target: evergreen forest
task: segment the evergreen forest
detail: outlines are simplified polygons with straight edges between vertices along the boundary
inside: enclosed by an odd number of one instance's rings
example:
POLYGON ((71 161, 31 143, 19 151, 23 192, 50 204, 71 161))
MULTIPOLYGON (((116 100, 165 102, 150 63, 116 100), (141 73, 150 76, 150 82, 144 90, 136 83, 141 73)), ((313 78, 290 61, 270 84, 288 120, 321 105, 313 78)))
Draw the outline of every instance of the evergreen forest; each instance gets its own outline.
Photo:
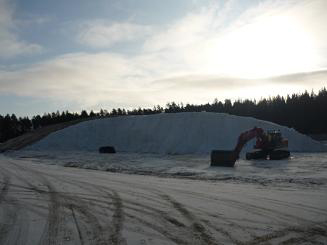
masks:
POLYGON ((152 108, 145 108, 129 109, 115 108, 110 111, 102 109, 98 112, 82 110, 80 113, 66 111, 60 112, 46 113, 42 115, 36 115, 31 118, 27 117, 18 117, 14 114, 0 115, 0 141, 1 143, 30 131, 53 124, 61 123, 76 120, 83 120, 108 117, 135 115, 145 115, 161 113, 200 112, 204 111, 208 112, 225 113, 241 116, 246 116, 273 122, 284 126, 291 127, 304 134, 327 134, 327 90, 324 88, 317 93, 311 92, 312 93, 305 92, 301 94, 293 94, 285 97, 278 96, 262 99, 258 101, 252 100, 242 100, 232 101, 227 99, 223 102, 216 99, 211 103, 197 105, 172 102, 167 103, 165 107, 159 105, 152 108))

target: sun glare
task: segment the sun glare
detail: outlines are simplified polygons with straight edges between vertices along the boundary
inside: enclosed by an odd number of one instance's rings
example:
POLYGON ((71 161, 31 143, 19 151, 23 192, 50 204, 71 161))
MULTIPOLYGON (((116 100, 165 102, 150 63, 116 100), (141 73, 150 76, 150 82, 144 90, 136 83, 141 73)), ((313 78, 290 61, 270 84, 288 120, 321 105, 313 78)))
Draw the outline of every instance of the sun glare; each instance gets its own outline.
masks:
POLYGON ((308 31, 301 27, 300 23, 296 19, 289 16, 270 16, 259 19, 253 23, 229 30, 217 35, 205 44, 205 58, 207 61, 202 69, 209 73, 217 73, 217 71, 225 75, 247 78, 259 78, 310 70, 314 69, 318 62, 313 38, 308 31))

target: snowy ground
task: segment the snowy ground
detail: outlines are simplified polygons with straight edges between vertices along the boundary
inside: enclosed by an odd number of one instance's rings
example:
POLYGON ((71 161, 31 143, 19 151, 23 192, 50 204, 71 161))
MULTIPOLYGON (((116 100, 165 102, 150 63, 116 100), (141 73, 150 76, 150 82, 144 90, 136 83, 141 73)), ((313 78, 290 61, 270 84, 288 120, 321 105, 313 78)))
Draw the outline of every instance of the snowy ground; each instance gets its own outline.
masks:
POLYGON ((27 151, 12 152, 10 156, 15 158, 28 159, 36 163, 55 164, 67 167, 75 167, 89 169, 123 173, 160 176, 161 177, 169 177, 219 181, 250 183, 257 183, 265 185, 272 185, 287 186, 293 183, 306 186, 315 185, 323 185, 327 184, 327 153, 292 153, 291 158, 283 161, 278 160, 274 161, 259 160, 247 161, 242 158, 238 160, 234 168, 210 167, 210 155, 175 155, 153 154, 128 153, 106 154, 100 154, 96 152, 36 151, 27 151))
POLYGON ((77 152, 72 153, 23 151, 0 156, 0 244, 282 244, 327 244, 327 153, 294 153, 290 160, 278 161, 238 161, 235 168, 210 168, 208 155, 166 155, 121 153, 116 155, 101 155, 97 153, 77 152), (104 170, 109 171, 94 171, 89 168, 104 170))

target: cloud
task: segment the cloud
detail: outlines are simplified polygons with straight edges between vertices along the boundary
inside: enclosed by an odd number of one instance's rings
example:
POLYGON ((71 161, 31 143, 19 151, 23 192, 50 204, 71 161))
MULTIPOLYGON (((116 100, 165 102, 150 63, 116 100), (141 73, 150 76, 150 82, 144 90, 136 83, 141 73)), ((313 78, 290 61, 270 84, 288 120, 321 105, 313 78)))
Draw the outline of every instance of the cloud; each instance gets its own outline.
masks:
POLYGON ((233 14, 233 9, 237 9, 238 1, 230 1, 223 5, 213 5, 191 13, 167 28, 159 31, 144 43, 144 52, 164 52, 172 54, 171 62, 177 57, 178 62, 183 62, 192 71, 204 74, 220 74, 251 78, 257 78, 313 70, 327 66, 327 38, 323 23, 327 23, 327 15, 323 12, 327 7, 327 2, 323 0, 314 1, 266 1, 247 9, 231 21, 227 17, 233 14))
POLYGON ((117 43, 124 42, 128 42, 133 41, 144 38, 150 34, 151 30, 150 26, 141 25, 133 23, 125 22, 112 22, 97 20, 95 21, 89 21, 84 23, 80 25, 79 30, 77 37, 77 41, 82 44, 95 48, 107 48, 117 43))
POLYGON ((309 72, 302 72, 298 73, 290 74, 263 79, 261 80, 268 82, 278 83, 283 84, 298 85, 310 87, 311 86, 318 88, 326 87, 327 74, 327 70, 326 69, 322 69, 322 70, 313 71, 309 72))
POLYGON ((24 68, 13 71, 1 71, 0 76, 1 80, 0 93, 13 94, 21 96, 26 96, 46 98, 53 100, 70 102, 75 101, 85 106, 90 106, 95 105, 103 101, 116 104, 122 102, 128 105, 145 102, 141 91, 149 76, 141 64, 142 62, 147 63, 146 58, 138 58, 139 62, 133 60, 120 54, 110 53, 86 54, 88 53, 75 53, 57 57, 41 63, 30 65, 24 68))
POLYGON ((220 99, 257 98, 279 94, 284 95, 288 93, 299 92, 313 88, 318 91, 323 85, 327 78, 327 70, 301 74, 297 74, 261 79, 245 79, 212 75, 186 75, 179 72, 178 66, 165 66, 161 70, 157 61, 161 59, 155 55, 147 55, 131 57, 113 53, 104 52, 95 54, 83 53, 78 53, 60 56, 42 63, 31 65, 22 69, 10 71, 0 71, 1 84, 0 93, 44 98, 61 103, 77 103, 84 108, 115 107, 119 106, 128 108, 142 106, 151 106, 157 104, 164 104, 169 101, 180 101, 194 103, 204 103, 211 102, 216 98, 220 99), (168 78, 166 74, 172 74, 168 78))
POLYGON ((315 23, 326 19, 321 10, 324 6, 324 1, 316 1, 272 2, 268 1, 247 10, 232 20, 228 18, 237 3, 232 1, 224 5, 214 5, 188 14, 172 25, 148 29, 148 27, 130 23, 113 23, 97 22, 87 24, 85 29, 78 36, 80 41, 95 48, 107 48, 119 42, 124 42, 146 37, 141 53, 131 55, 109 52, 88 53, 84 52, 59 55, 39 63, 31 64, 24 67, 0 68, 0 93, 45 98, 54 101, 79 104, 82 108, 151 106, 157 104, 164 104, 169 101, 180 101, 194 103, 207 103, 217 99, 260 98, 279 94, 284 95, 313 89, 316 91, 326 84, 327 76, 327 64, 322 61, 327 55, 324 49, 327 38, 321 23, 315 23))
POLYGON ((208 76, 200 75, 180 76, 154 81, 149 87, 155 88, 152 94, 153 97, 163 102, 165 98, 169 98, 169 101, 178 101, 196 103, 204 103, 211 102, 216 98, 221 100, 228 99, 236 100, 239 99, 256 99, 265 98, 278 95, 285 96, 289 94, 305 92, 305 90, 309 91, 313 90, 317 92, 326 85, 327 75, 327 69, 321 70, 304 73, 298 73, 266 78, 250 79, 231 77, 218 76, 214 75, 208 76))
POLYGON ((33 54, 41 52, 43 49, 40 45, 36 44, 32 44, 22 41, 17 40, 16 36, 9 33, 3 32, 0 28, 0 58, 7 59, 5 58, 10 58, 14 57, 18 55, 29 54, 33 54))
POLYGON ((42 15, 44 16, 30 14, 28 15, 23 17, 17 20, 15 20, 15 24, 20 27, 23 28, 32 28, 36 26, 34 25, 44 25, 48 24, 52 21, 54 21, 54 18, 50 16, 42 15))
POLYGON ((18 55, 27 54, 31 54, 39 52, 43 49, 41 46, 37 44, 29 43, 19 39, 18 35, 15 32, 17 26, 13 18, 13 10, 6 0, 0 0, 0 58, 4 59, 14 57, 18 55))

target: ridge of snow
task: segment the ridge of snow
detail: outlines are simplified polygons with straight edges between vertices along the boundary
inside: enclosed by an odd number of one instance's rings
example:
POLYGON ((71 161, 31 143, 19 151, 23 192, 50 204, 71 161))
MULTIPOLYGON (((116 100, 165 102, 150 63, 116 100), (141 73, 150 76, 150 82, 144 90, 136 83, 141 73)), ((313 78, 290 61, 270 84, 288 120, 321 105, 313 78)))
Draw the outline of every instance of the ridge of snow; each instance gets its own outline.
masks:
MULTIPOLYGON (((260 127, 266 130, 273 129, 280 130, 283 136, 289 140, 289 147, 290 151, 303 152, 316 152, 327 151, 327 147, 319 142, 314 140, 307 136, 300 133, 293 129, 270 122, 256 119, 251 117, 244 117, 231 115, 223 113, 197 112, 186 112, 182 113, 165 113, 150 115, 125 116, 92 120, 83 122, 53 133, 32 145, 25 148, 26 150, 85 151, 98 151, 99 146, 113 145, 118 152, 160 153, 161 154, 206 154, 216 149, 223 150, 231 150, 235 147, 238 137, 241 133, 254 127, 260 127)), ((251 140, 244 148, 243 153, 247 150, 252 148, 255 140, 251 140)))

